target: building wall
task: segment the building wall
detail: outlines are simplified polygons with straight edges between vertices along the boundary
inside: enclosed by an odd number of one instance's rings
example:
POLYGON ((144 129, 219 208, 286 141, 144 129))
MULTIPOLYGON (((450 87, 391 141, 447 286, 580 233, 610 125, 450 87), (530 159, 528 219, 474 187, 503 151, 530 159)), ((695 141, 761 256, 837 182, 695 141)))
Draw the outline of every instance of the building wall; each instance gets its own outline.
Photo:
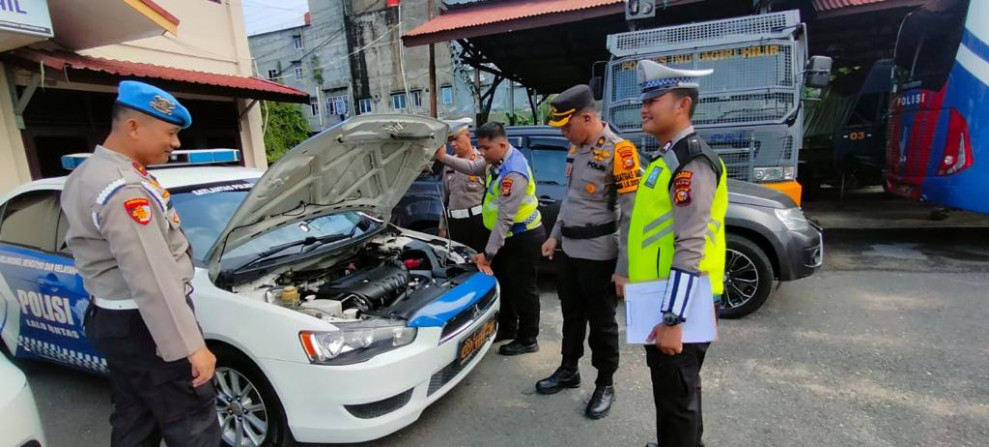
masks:
POLYGON ((426 46, 407 48, 401 43, 401 35, 422 24, 428 19, 427 0, 403 0, 398 7, 387 8, 385 0, 343 0, 346 9, 348 41, 351 49, 351 72, 354 99, 358 102, 362 99, 371 101, 374 112, 392 112, 396 111, 429 114, 429 95, 434 94, 438 95, 437 115, 442 118, 467 115, 473 108, 473 101, 463 102, 471 95, 458 95, 458 90, 466 90, 466 86, 454 74, 449 45, 435 45, 437 92, 429 92, 428 50, 426 46), (442 87, 451 87, 454 100, 444 104, 442 96, 442 87), (405 108, 396 107, 392 95, 406 93, 405 108), (413 91, 418 91, 421 100, 417 106, 413 100, 413 91))
MULTIPOLYGON (((247 40, 241 0, 225 0, 220 3, 204 0, 155 0, 158 4, 180 20, 176 35, 165 35, 85 50, 79 52, 91 56, 233 75, 250 76, 254 71, 247 40)), ((14 108, 15 100, 11 94, 11 89, 3 88, 0 92, 0 159, 8 161, 0 164, 0 195, 16 186, 32 180, 22 133, 15 120, 14 108)), ((251 107, 252 100, 238 98, 216 97, 199 99, 232 102, 236 105, 239 133, 246 166, 267 168, 259 107, 251 107)), ((0 84, 7 85, 7 69, 0 63, 0 84)), ((190 96, 179 94, 180 99, 190 96)), ((71 84, 65 88, 76 88, 71 84)))
MULTIPOLYGON (((219 3, 205 0, 156 0, 157 4, 180 20, 176 35, 168 34, 80 51, 84 55, 152 64, 192 70, 243 76, 253 76, 253 63, 248 45, 243 13, 242 0, 225 0, 219 3)), ((245 113, 240 118, 241 137, 246 165, 263 168, 267 167, 261 124, 260 107, 252 107, 248 110, 251 101, 246 99, 236 99, 238 110, 245 113)))
POLYGON ((344 31, 343 3, 339 0, 318 0, 310 2, 310 24, 249 36, 251 53, 255 61, 257 76, 268 77, 271 71, 279 72, 280 66, 282 74, 273 80, 308 92, 318 107, 302 106, 303 114, 308 119, 311 131, 316 132, 328 128, 353 115, 353 100, 350 91, 350 76, 347 41, 344 31), (303 49, 296 49, 293 40, 294 36, 302 36, 303 49), (317 71, 321 71, 323 80, 321 85, 315 75, 317 71), (301 79, 296 77, 296 66, 301 68, 301 79))

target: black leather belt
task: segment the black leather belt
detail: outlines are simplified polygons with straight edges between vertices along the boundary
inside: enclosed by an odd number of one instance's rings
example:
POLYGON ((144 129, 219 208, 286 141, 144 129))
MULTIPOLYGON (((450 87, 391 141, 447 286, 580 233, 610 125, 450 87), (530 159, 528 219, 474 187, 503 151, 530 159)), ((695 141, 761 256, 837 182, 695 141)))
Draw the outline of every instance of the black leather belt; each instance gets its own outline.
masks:
POLYGON ((561 232, 564 237, 577 240, 586 239, 591 239, 612 234, 618 231, 618 223, 615 221, 597 225, 587 225, 580 227, 573 227, 561 226, 561 232))

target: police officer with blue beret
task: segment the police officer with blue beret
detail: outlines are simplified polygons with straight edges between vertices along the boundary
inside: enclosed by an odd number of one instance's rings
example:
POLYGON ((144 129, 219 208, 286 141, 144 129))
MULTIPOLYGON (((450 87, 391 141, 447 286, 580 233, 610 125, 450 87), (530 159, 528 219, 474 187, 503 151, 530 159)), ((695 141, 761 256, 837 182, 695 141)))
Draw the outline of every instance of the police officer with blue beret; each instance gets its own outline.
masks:
POLYGON ((648 60, 638 62, 637 73, 641 89, 641 113, 643 131, 655 137, 661 148, 645 169, 635 198, 628 235, 629 278, 632 283, 666 279, 665 294, 656 297, 662 310, 661 323, 655 326, 650 336, 652 344, 645 347, 653 387, 658 445, 664 447, 702 447, 701 370, 710 343, 683 343, 683 323, 690 321, 690 300, 703 300, 716 309, 722 292, 726 250, 724 223, 728 202, 726 170, 720 158, 695 131, 691 123, 697 105, 701 78, 711 74, 713 70, 688 70, 676 69, 648 60), (709 280, 713 296, 701 296, 697 285, 709 280))
POLYGON ((212 382, 216 359, 206 345, 191 302, 193 268, 191 247, 181 227, 181 219, 170 200, 170 194, 145 167, 167 162, 172 151, 179 147, 178 131, 191 126, 191 115, 171 94, 143 82, 125 81, 120 83, 109 136, 66 180, 61 205, 69 224, 66 241, 91 298, 85 321, 85 334, 107 361, 112 385, 111 446, 158 446, 162 439, 170 446, 217 446, 221 435, 216 410, 216 392, 212 382))

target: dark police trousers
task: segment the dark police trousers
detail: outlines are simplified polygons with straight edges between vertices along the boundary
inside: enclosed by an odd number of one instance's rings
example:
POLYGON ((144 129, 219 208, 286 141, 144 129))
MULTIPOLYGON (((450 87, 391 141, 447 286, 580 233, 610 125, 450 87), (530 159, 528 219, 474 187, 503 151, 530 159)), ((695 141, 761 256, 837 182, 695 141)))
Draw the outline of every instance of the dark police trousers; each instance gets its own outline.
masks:
POLYGON ((498 251, 492 263, 492 268, 501 288, 501 306, 499 316, 499 333, 516 334, 515 339, 528 344, 536 342, 539 330, 540 306, 536 267, 541 255, 541 245, 545 238, 545 229, 541 226, 506 238, 504 246, 498 251))
POLYGON ((561 304, 563 320, 562 366, 576 368, 579 360, 583 355, 585 335, 589 324, 590 330, 588 341, 592 354, 592 364, 598 371, 596 386, 613 386, 613 376, 619 365, 619 331, 616 319, 617 300, 612 275, 615 270, 616 260, 593 260, 573 258, 561 251, 554 255, 557 263, 557 289, 561 304))
POLYGON ((491 232, 485 228, 481 214, 467 218, 459 219, 448 217, 447 223, 449 235, 452 239, 469 247, 480 253, 483 253, 491 232))
POLYGON ((85 333, 94 346, 107 360, 111 379, 113 409, 110 418, 112 428, 111 447, 145 446, 158 447, 162 438, 169 447, 198 446, 217 447, 221 434, 215 406, 216 392, 211 381, 197 388, 192 386, 191 364, 185 359, 167 362, 156 355, 156 345, 138 310, 107 310, 91 305, 85 321, 85 333))
POLYGON ((703 430, 701 400, 701 383, 700 372, 709 343, 684 343, 682 353, 675 355, 664 354, 653 345, 646 345, 647 363, 650 369, 656 413, 656 424, 658 445, 664 447, 703 447, 702 438, 703 430))

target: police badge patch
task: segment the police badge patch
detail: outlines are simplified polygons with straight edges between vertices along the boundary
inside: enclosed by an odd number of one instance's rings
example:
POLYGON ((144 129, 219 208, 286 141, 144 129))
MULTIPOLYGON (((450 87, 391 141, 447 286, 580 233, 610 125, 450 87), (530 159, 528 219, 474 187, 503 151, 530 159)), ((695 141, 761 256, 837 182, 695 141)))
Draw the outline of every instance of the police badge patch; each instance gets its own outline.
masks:
POLYGON ((505 178, 501 183, 501 195, 504 197, 510 197, 512 185, 513 185, 513 179, 509 178, 505 178))
POLYGON ((152 211, 150 203, 147 199, 141 198, 127 200, 124 204, 125 209, 130 217, 139 224, 146 225, 151 221, 152 211))
POLYGON ((691 202, 691 189, 693 173, 685 170, 676 174, 674 181, 674 203, 678 206, 688 206, 691 202))

